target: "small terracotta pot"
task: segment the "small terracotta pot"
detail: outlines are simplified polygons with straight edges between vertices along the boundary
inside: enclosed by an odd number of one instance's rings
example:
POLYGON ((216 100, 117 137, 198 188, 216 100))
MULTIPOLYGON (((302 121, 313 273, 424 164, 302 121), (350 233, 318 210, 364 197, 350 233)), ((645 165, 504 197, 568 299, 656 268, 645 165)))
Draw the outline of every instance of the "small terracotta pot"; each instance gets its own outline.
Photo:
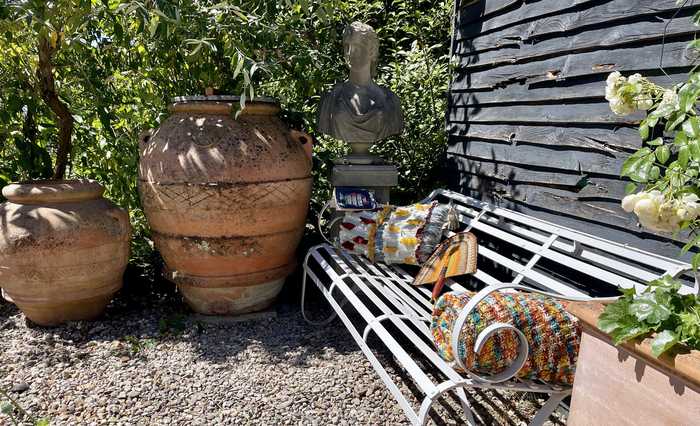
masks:
POLYGON ((1 194, 9 200, 0 205, 0 282, 4 297, 17 305, 33 323, 46 326, 56 325, 68 321, 94 319, 102 313, 114 294, 122 285, 122 279, 129 257, 129 242, 131 229, 127 212, 102 197, 104 188, 96 182, 88 180, 67 180, 63 181, 42 181, 14 184, 4 187, 1 194))

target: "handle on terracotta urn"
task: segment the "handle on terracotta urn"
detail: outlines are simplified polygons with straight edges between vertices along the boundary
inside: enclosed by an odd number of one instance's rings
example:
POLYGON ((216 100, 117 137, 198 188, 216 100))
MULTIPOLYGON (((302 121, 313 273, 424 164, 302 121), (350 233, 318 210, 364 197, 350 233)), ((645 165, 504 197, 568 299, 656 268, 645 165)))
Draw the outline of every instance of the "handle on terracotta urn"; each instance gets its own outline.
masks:
POLYGON ((301 144, 307 156, 310 161, 312 158, 312 151, 313 137, 307 133, 302 131, 292 129, 289 133, 290 138, 295 141, 301 144))
POLYGON ((146 146, 147 146, 148 142, 153 134, 153 129, 149 129, 144 131, 139 135, 139 146, 142 151, 146 146))

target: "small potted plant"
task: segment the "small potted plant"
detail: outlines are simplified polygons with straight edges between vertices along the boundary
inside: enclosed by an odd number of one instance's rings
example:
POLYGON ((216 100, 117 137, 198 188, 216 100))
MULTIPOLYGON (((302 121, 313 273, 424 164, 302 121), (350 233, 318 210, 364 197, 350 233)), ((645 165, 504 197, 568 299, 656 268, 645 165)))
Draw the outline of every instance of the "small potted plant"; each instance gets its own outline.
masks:
MULTIPOLYGON (((606 306, 595 304, 572 304, 571 310, 584 322, 584 332, 573 395, 570 424, 588 424, 592 418, 598 424, 644 423, 649 421, 648 414, 667 424, 691 424, 696 422, 700 411, 700 302, 697 285, 694 292, 684 291, 680 281, 670 276, 665 276, 649 283, 645 290, 626 289, 617 301, 606 306)), ((626 77, 615 71, 607 79, 606 97, 614 114, 626 115, 639 110, 648 112, 639 127, 639 134, 645 144, 624 162, 621 174, 632 180, 627 189, 628 195, 622 201, 623 210, 636 215, 642 227, 655 232, 689 236, 683 252, 700 245, 700 121, 697 104, 700 93, 700 74, 692 72, 685 83, 665 89, 637 73, 626 77)), ((694 269, 700 264, 700 254, 694 254, 692 263, 694 269)))
POLYGON ((65 179, 72 148, 71 144, 75 119, 66 103, 61 97, 56 82, 54 60, 67 43, 66 31, 80 31, 82 23, 68 16, 78 11, 47 2, 23 2, 7 10, 0 23, 4 30, 12 31, 14 36, 31 38, 36 48, 31 59, 25 62, 36 77, 29 89, 54 113, 56 126, 55 145, 49 150, 54 152, 53 172, 50 179, 20 182, 4 186, 2 194, 8 201, 0 205, 0 282, 3 296, 17 305, 30 320, 41 325, 55 325, 68 320, 90 319, 100 315, 114 294, 122 286, 122 278, 129 256, 130 223, 127 213, 102 197, 104 189, 98 182, 82 179, 65 179))

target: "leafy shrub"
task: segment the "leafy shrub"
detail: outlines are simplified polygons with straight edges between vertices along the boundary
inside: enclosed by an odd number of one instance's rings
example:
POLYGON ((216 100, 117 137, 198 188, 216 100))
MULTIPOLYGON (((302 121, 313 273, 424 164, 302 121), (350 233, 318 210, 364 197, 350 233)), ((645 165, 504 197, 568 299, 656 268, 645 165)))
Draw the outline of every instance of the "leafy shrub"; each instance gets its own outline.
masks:
POLYGON ((57 91, 75 118, 73 145, 67 175, 94 178, 106 186, 106 196, 129 210, 134 228, 133 256, 146 260, 151 249, 148 230, 137 192, 138 135, 145 129, 157 127, 166 115, 170 98, 185 94, 202 94, 210 86, 219 93, 239 94, 247 99, 260 95, 279 97, 289 124, 306 129, 316 136, 312 211, 317 211, 329 196, 332 159, 347 152, 346 145, 314 133, 316 108, 322 93, 346 77, 341 40, 344 25, 358 19, 375 27, 381 41, 379 83, 387 85, 400 96, 406 119, 406 132, 377 146, 375 151, 400 166, 400 197, 414 199, 423 195, 434 183, 436 167, 445 148, 444 121, 451 1, 239 1, 184 0, 116 1, 63 0, 47 2, 13 0, 0 5, 0 86, 9 90, 0 91, 0 183, 50 177, 52 165, 50 157, 56 152, 57 121, 41 99, 35 77, 38 35, 45 30, 60 46, 54 57, 57 91), (44 20, 16 12, 43 8, 44 20))

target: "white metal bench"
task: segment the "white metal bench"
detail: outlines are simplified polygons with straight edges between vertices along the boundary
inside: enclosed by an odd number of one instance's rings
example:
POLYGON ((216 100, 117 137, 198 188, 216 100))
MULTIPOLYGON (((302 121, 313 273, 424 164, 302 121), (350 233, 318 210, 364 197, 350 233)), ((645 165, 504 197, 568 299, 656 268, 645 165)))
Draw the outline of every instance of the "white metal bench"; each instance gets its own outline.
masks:
MULTIPOLYGON (((571 392, 570 388, 516 379, 515 374, 527 357, 527 342, 521 338, 518 360, 505 372, 495 377, 481 377, 475 374, 460 374, 436 353, 429 328, 432 307, 430 288, 412 286, 413 277, 402 268, 369 261, 327 244, 312 247, 303 263, 302 313, 307 321, 316 324, 325 324, 339 317, 391 393, 401 406, 411 423, 421 425, 426 423, 432 405, 445 393, 453 392, 460 402, 466 419, 472 425, 475 421, 464 388, 487 388, 548 394, 549 398, 532 420, 530 424, 542 424, 571 392), (366 342, 373 331, 425 397, 417 411, 389 375, 386 368, 366 342), (320 322, 310 321, 304 309, 307 277, 315 283, 335 311, 330 317, 320 322)), ((665 274, 685 278, 684 293, 698 292, 698 283, 688 278, 689 264, 612 242, 473 199, 452 191, 436 190, 426 199, 452 203, 459 213, 464 229, 475 233, 479 241, 478 270, 464 284, 472 289, 485 286, 468 304, 458 319, 463 321, 478 302, 490 292, 513 288, 532 291, 570 300, 591 300, 590 293, 612 295, 616 288, 644 287, 644 283, 665 274)), ((483 331, 477 339, 475 350, 495 332, 510 325, 497 324, 483 331)), ((445 290, 465 291, 467 287, 449 279, 445 290)), ((455 354, 457 332, 452 343, 455 354)))

